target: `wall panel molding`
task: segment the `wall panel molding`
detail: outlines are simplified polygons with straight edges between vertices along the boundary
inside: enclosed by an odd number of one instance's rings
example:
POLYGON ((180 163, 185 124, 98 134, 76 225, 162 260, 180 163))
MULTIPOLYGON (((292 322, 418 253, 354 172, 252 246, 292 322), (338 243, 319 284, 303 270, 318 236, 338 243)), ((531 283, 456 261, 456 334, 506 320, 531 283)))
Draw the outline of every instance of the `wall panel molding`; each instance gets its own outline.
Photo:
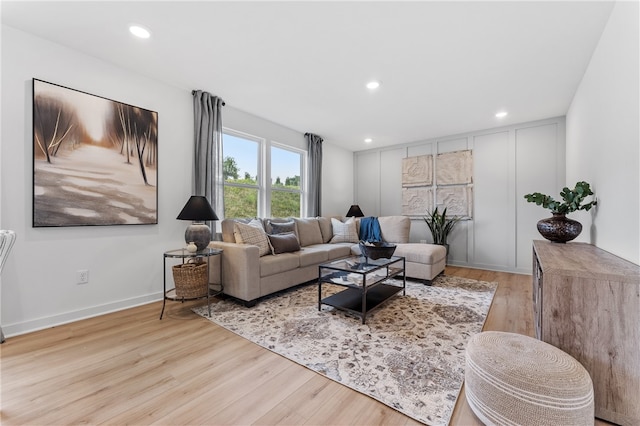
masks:
MULTIPOLYGON (((402 215, 402 158, 426 155, 434 155, 463 150, 473 150, 473 218, 459 223, 449 239, 450 249, 449 264, 477 268, 531 274, 531 240, 540 238, 536 228, 536 221, 546 216, 544 209, 526 202, 522 196, 531 190, 557 192, 565 185, 565 117, 557 117, 414 142, 397 146, 354 152, 355 197, 367 216, 402 215)), ((431 235, 421 217, 412 217, 411 242, 431 241, 431 235)))

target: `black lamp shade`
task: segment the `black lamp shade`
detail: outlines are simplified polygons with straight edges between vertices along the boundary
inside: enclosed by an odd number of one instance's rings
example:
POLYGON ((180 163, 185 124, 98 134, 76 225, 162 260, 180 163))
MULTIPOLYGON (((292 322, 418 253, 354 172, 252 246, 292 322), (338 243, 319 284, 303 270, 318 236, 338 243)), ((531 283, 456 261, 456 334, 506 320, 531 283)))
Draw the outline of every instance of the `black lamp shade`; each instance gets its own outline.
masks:
POLYGON ((345 217, 364 217, 364 215, 362 211, 359 206, 360 205, 351 205, 345 217))
POLYGON ((183 220, 202 221, 207 221, 218 220, 217 216, 207 199, 203 196, 191 196, 177 217, 177 219, 183 220))

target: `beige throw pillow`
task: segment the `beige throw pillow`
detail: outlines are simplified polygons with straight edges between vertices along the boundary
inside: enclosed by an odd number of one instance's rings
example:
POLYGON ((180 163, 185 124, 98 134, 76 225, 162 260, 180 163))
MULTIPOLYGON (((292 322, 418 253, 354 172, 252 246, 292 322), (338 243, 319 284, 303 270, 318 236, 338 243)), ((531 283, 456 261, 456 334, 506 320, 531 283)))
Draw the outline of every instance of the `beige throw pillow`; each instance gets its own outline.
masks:
POLYGON ((258 246, 260 256, 271 254, 272 250, 269 240, 261 224, 259 227, 254 225, 238 223, 234 223, 234 233, 237 244, 249 244, 258 246))
POLYGON ((297 233, 300 244, 301 247, 308 246, 314 244, 323 244, 323 239, 318 220, 315 218, 304 219, 298 218, 294 218, 295 224, 296 222, 297 233))
POLYGON ((342 222, 332 217, 331 220, 333 231, 333 238, 331 239, 331 243, 342 243, 340 242, 358 243, 359 241, 358 235, 356 227, 356 222, 351 218, 346 221, 347 222, 342 222))
POLYGON ((331 221, 329 217, 322 217, 317 217, 317 219, 320 227, 323 240, 323 243, 329 243, 332 237, 333 237, 331 221))
POLYGON ((378 219, 381 230, 381 234, 383 241, 393 243, 409 243, 411 222, 410 218, 406 216, 385 216, 378 219))

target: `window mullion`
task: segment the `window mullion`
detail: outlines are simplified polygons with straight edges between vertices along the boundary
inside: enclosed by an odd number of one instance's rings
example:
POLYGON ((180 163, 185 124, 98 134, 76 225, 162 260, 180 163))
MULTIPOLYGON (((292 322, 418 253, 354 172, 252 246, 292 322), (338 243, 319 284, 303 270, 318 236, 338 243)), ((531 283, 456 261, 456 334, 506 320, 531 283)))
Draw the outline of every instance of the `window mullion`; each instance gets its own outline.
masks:
POLYGON ((301 214, 308 216, 307 205, 307 194, 306 163, 306 155, 300 155, 300 183, 299 181, 300 196, 301 214))
POLYGON ((271 187, 271 172, 269 167, 271 159, 269 145, 269 141, 263 140, 261 147, 261 176, 263 177, 260 183, 261 187, 261 209, 260 209, 262 217, 271 217, 271 195, 270 191, 271 187))

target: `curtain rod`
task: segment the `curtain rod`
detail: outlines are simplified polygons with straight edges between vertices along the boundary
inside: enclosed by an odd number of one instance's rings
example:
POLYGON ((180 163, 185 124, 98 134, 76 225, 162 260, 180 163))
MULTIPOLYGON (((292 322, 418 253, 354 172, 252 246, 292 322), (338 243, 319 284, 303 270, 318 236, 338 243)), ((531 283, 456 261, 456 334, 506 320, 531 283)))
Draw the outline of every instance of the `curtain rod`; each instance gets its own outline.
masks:
MULTIPOLYGON (((222 106, 226 106, 226 104, 224 100, 222 100, 222 106)), ((198 91, 196 90, 192 90, 192 95, 196 93, 198 91)), ((207 93, 209 92, 205 92, 203 93, 207 93)), ((214 96, 213 94, 212 96, 214 96)))

